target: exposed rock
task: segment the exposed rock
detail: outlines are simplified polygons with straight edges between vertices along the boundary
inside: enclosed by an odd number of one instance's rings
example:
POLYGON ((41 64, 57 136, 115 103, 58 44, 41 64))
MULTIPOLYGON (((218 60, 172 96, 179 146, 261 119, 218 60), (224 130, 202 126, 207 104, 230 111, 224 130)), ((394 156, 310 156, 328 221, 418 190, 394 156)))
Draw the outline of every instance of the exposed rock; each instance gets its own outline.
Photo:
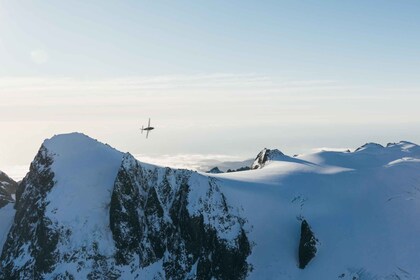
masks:
POLYGON ((282 157, 285 155, 283 153, 276 149, 271 150, 266 148, 264 148, 257 156, 254 161, 254 162, 251 167, 251 169, 258 169, 263 168, 267 161, 268 161, 277 159, 282 157))
POLYGON ((377 143, 373 143, 371 142, 363 145, 356 149, 355 152, 364 151, 376 151, 376 150, 384 148, 383 146, 377 143))
POLYGON ((206 173, 217 174, 223 173, 223 171, 222 171, 217 167, 215 167, 213 168, 206 172, 206 173))
POLYGON ((309 262, 315 257, 317 251, 317 247, 316 246, 318 242, 318 241, 315 236, 306 220, 303 220, 301 224, 301 234, 299 248, 299 268, 304 269, 309 262))
POLYGON ((251 251, 250 244, 243 228, 244 221, 233 213, 219 189, 215 181, 206 178, 207 186, 203 185, 203 177, 191 171, 166 169, 162 170, 143 168, 131 155, 127 155, 118 174, 113 193, 110 211, 110 225, 117 248, 116 259, 119 264, 127 265, 135 271, 160 261, 165 275, 153 275, 169 279, 244 279, 248 272, 249 266, 246 260, 251 251), (191 187, 195 182, 194 190, 198 187, 208 190, 198 195, 191 187))
POLYGON ((229 169, 228 168, 227 173, 233 172, 237 172, 246 171, 252 169, 248 166, 244 166, 246 167, 241 167, 235 170, 233 169, 229 169))
POLYGON ((43 274, 51 271, 55 264, 55 254, 56 246, 59 236, 59 232, 51 228, 51 221, 44 215, 46 207, 48 203, 45 199, 46 195, 54 185, 54 175, 50 169, 52 160, 46 149, 42 146, 31 165, 29 174, 20 185, 17 194, 16 210, 15 219, 5 244, 1 255, 0 272, 0 279, 41 279, 43 274), (15 260, 20 260, 21 266, 15 266, 15 260))
POLYGON ((13 196, 16 192, 16 191, 18 184, 4 173, 0 171, 0 209, 9 203, 13 203, 14 201, 13 196))

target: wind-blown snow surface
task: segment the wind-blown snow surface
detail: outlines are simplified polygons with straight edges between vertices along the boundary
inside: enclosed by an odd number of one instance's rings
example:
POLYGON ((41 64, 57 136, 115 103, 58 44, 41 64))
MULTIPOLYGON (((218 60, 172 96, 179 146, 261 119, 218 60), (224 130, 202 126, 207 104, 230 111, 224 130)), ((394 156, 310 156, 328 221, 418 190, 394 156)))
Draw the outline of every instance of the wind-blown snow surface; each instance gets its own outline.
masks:
POLYGON ((219 178, 222 189, 228 200, 244 210, 244 215, 252 228, 249 235, 250 240, 255 242, 252 253, 248 260, 252 263, 254 269, 248 279, 420 279, 420 147, 407 141, 385 146, 374 144, 366 144, 354 152, 339 152, 325 151, 293 158, 287 157, 267 162, 262 169, 243 172, 211 175, 219 178), (304 270, 299 269, 297 257, 300 233, 300 221, 303 217, 308 221, 320 243, 317 255, 304 270))

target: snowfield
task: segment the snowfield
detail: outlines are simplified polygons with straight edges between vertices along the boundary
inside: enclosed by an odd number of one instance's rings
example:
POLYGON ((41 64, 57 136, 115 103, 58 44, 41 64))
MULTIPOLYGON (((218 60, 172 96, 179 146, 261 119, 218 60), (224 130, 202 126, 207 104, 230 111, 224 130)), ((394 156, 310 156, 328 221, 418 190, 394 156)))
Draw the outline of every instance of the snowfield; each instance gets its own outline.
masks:
POLYGON ((229 202, 242 209, 250 227, 249 232, 250 239, 255 245, 249 260, 255 267, 248 279, 420 279, 420 146, 407 142, 401 142, 383 147, 377 144, 368 144, 353 152, 324 151, 292 158, 286 156, 267 162, 262 169, 242 172, 212 175, 220 180, 223 192, 229 202), (300 221, 303 217, 308 221, 320 243, 317 255, 304 270, 298 268, 297 254, 300 234, 300 221))
MULTIPOLYGON (((219 248, 240 255, 248 264, 241 263, 247 279, 322 279, 367 280, 420 279, 420 146, 409 142, 392 143, 385 146, 369 143, 353 151, 320 151, 291 158, 277 150, 263 150, 256 159, 253 170, 229 173, 211 174, 157 167, 137 161, 132 157, 79 133, 56 136, 46 141, 24 182, 25 188, 15 211, 13 202, 0 209, 0 245, 3 249, 1 264, 7 275, 31 275, 28 269, 38 269, 34 259, 39 253, 37 244, 43 244, 39 233, 61 234, 51 252, 55 264, 47 263, 53 270, 40 272, 45 278, 64 277, 69 273, 78 277, 111 277, 149 279, 176 279, 177 263, 184 271, 185 279, 194 279, 205 270, 202 264, 209 261, 219 248), (299 268, 298 252, 302 220, 307 221, 318 241, 316 255, 303 270, 299 268), (219 244, 206 248, 205 257, 190 244, 200 244, 210 234, 219 244), (137 248, 135 243, 124 244, 125 238, 131 238, 139 227, 144 231, 138 238, 142 245, 137 248), (130 253, 126 260, 119 262, 114 256, 117 251, 130 253), (37 213, 21 208, 26 205, 30 207, 46 206, 37 213), (51 183, 44 193, 41 185, 51 183), (21 220, 13 222, 15 213, 21 220), (47 222, 39 223, 37 216, 47 222), (27 226, 18 221, 30 222, 27 226), (25 235, 19 236, 23 228, 25 235)), ((215 269, 205 275, 223 275, 215 269)))

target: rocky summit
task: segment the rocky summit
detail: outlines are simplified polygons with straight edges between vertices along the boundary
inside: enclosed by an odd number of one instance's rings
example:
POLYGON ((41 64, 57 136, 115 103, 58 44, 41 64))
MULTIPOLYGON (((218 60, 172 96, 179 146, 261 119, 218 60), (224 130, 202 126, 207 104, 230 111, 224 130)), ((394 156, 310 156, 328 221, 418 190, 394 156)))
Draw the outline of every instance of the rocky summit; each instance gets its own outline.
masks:
POLYGON ((10 203, 14 203, 14 195, 15 195, 18 184, 6 174, 4 172, 0 171, 0 209, 10 203))

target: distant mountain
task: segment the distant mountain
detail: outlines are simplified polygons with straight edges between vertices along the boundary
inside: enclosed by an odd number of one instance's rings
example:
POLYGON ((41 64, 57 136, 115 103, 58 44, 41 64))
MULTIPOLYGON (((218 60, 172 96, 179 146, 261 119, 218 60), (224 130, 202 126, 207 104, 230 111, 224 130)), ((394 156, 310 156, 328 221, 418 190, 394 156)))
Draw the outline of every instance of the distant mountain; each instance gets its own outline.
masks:
MULTIPOLYGON (((245 167, 241 167, 237 169, 227 169, 226 173, 227 172, 229 173, 231 172, 235 172, 246 171, 252 169, 248 166, 243 166, 245 167)), ((206 172, 206 173, 215 174, 225 173, 218 168, 219 167, 215 167, 206 172)))
POLYGON ((239 161, 222 161, 214 160, 206 162, 201 162, 200 165, 200 171, 203 171, 207 173, 212 169, 216 167, 223 173, 229 171, 227 170, 234 171, 243 171, 243 169, 247 169, 247 167, 250 167, 254 160, 255 159, 245 159, 247 160, 239 161))
POLYGON ((225 172, 237 172, 246 171, 251 169, 251 167, 247 166, 243 166, 245 167, 241 167, 237 169, 229 169, 225 172))
POLYGON ((12 179, 3 172, 0 171, 0 249, 2 248, 5 241, 8 233, 12 224, 15 212, 13 207, 15 202, 14 198, 18 184, 12 179))
POLYGON ((266 148, 264 148, 257 156, 254 161, 252 165, 251 164, 251 169, 259 169, 263 167, 269 161, 274 160, 278 160, 284 157, 285 156, 283 153, 276 149, 271 150, 266 148))
POLYGON ((16 204, 10 203, 0 209, 0 245, 2 249, 0 260, 0 279, 304 279, 369 280, 420 279, 420 238, 420 146, 406 141, 384 145, 369 143, 352 152, 324 151, 294 157, 290 157, 275 149, 263 149, 253 162, 253 171, 204 174, 191 171, 157 167, 134 159, 129 153, 122 153, 82 134, 74 133, 56 136, 44 142, 32 163, 28 174, 20 184, 16 193, 16 204))
POLYGON ((14 202, 14 198, 13 197, 16 192, 17 186, 18 185, 14 180, 7 176, 4 172, 0 171, 0 208, 4 207, 5 206, 9 203, 13 203, 14 202))
POLYGON ((222 171, 217 167, 215 167, 211 169, 206 172, 206 173, 210 173, 215 174, 223 173, 223 171, 222 171))

